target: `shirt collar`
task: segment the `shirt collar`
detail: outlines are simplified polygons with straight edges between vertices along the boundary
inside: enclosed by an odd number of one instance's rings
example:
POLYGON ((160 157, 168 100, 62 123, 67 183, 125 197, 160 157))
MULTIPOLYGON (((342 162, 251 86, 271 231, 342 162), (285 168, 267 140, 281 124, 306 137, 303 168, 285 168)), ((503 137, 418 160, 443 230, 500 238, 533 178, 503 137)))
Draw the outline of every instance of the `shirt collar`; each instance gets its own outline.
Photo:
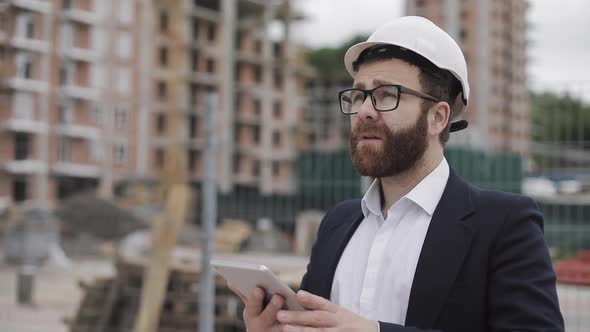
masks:
POLYGON ((371 213, 378 216, 382 214, 381 209, 381 199, 380 186, 379 179, 375 179, 366 192, 361 202, 361 206, 365 219, 371 213))
POLYGON ((419 183, 405 196, 421 207, 431 216, 434 212, 441 198, 450 174, 450 168, 445 158, 443 158, 439 165, 427 176, 419 183))
MULTIPOLYGON (((436 208, 441 198, 450 174, 450 168, 444 156, 438 166, 420 182, 407 194, 404 197, 412 201, 420 207, 431 216, 436 208)), ((382 215, 381 208, 381 201, 380 184, 379 179, 375 179, 363 197, 361 202, 361 206, 365 219, 371 213, 377 215, 382 215)))

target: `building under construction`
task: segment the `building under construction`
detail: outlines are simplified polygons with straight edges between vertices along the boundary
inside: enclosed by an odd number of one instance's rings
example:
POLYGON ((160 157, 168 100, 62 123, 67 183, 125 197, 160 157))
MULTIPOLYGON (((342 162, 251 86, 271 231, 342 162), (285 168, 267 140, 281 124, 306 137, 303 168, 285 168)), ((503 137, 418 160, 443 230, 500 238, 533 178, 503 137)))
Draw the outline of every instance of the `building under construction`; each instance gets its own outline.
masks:
POLYGON ((221 189, 226 192, 237 186, 252 187, 262 193, 292 193, 295 187, 296 127, 300 107, 294 56, 297 52, 290 38, 290 27, 293 17, 287 1, 239 0, 152 1, 124 0, 0 0, 0 202, 5 206, 18 202, 32 202, 41 206, 53 207, 57 200, 86 189, 98 189, 104 195, 110 195, 118 181, 132 177, 155 178, 163 167, 166 146, 181 146, 185 151, 191 181, 199 182, 203 173, 204 115, 208 93, 216 97, 217 133, 218 150, 217 171, 221 189), (179 10, 169 11, 170 3, 177 3, 179 10), (181 119, 174 124, 173 115, 181 119), (171 132, 181 135, 172 138, 171 132))
POLYGON ((181 142, 186 148, 191 179, 198 181, 202 175, 202 149, 204 142, 203 114, 207 106, 206 95, 210 93, 219 97, 216 109, 218 124, 216 128, 219 152, 217 173, 222 191, 228 191, 236 185, 254 187, 265 193, 285 193, 294 191, 295 130, 298 114, 296 79, 292 42, 289 31, 290 18, 288 2, 244 0, 240 1, 197 0, 189 2, 178 1, 186 7, 179 17, 172 17, 164 5, 156 1, 151 3, 152 8, 145 8, 146 17, 154 20, 143 25, 154 29, 142 42, 150 43, 142 48, 142 52, 152 56, 147 61, 152 72, 144 72, 153 83, 142 96, 142 115, 148 118, 140 121, 140 144, 138 158, 138 175, 153 176, 162 167, 170 113, 181 111, 184 115, 184 138, 181 142), (175 99, 170 97, 170 79, 179 75, 171 70, 172 65, 183 74, 183 89, 175 99), (182 21, 181 35, 172 32, 172 25, 182 21), (269 26, 280 32, 277 36, 271 36, 269 26), (171 48, 171 43, 176 43, 176 49, 171 48))
POLYGON ((509 1, 469 0, 464 1, 454 0, 406 0, 406 14, 427 17, 454 37, 460 44, 467 60, 471 92, 469 105, 466 116, 471 125, 469 129, 453 135, 450 142, 473 146, 484 149, 506 151, 527 155, 530 148, 530 124, 529 97, 526 81, 526 67, 527 29, 526 16, 529 5, 527 0, 509 1))

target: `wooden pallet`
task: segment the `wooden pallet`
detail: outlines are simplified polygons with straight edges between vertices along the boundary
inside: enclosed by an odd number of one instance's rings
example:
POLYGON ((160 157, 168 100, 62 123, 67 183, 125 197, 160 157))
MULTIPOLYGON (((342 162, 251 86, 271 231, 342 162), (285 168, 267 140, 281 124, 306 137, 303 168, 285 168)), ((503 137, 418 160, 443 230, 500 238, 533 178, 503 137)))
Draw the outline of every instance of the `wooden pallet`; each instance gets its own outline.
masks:
MULTIPOLYGON (((115 262, 115 277, 97 279, 90 283, 79 283, 84 294, 77 312, 68 322, 71 332, 132 332, 139 307, 139 303, 142 291, 145 261, 142 257, 119 257, 115 262)), ((192 254, 179 253, 177 259, 173 259, 158 328, 158 332, 195 332, 199 327, 199 284, 200 256, 192 254)), ((246 331, 242 317, 243 305, 240 299, 228 289, 224 280, 220 277, 215 279, 216 286, 215 311, 215 332, 246 331)), ((279 277, 293 288, 297 289, 307 262, 305 258, 256 253, 254 254, 228 254, 218 258, 242 261, 255 261, 265 264, 278 273, 279 277)))
MULTIPOLYGON (((69 322, 71 332, 116 332, 131 331, 137 314, 141 292, 143 271, 142 267, 120 261, 116 265, 117 275, 112 278, 97 280, 90 284, 80 284, 84 291, 84 295, 74 319, 69 322)), ((185 271, 172 269, 160 319, 158 331, 181 332, 193 332, 198 328, 199 298, 199 289, 198 284, 199 274, 193 271, 185 271)), ((217 279, 215 306, 215 332, 245 331, 245 327, 242 318, 243 305, 240 299, 228 290, 223 280, 217 279)))

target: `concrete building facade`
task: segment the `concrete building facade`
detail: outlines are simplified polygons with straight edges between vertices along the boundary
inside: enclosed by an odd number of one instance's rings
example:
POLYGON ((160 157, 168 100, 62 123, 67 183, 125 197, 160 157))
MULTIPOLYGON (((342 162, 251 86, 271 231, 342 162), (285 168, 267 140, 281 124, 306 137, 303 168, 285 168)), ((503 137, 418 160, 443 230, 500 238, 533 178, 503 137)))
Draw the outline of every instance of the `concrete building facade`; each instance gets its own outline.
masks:
POLYGON ((349 147, 350 133, 350 116, 343 114, 340 110, 338 95, 339 91, 349 89, 352 85, 352 81, 346 81, 320 80, 316 79, 308 81, 307 88, 307 97, 309 109, 304 112, 305 134, 305 140, 302 149, 307 151, 330 152, 345 150, 349 147))
POLYGON ((51 207, 60 199, 84 190, 96 190, 108 197, 118 181, 135 177, 156 179, 163 168, 166 146, 179 143, 185 151, 191 180, 197 184, 203 176, 204 116, 208 93, 216 97, 215 110, 217 116, 216 135, 218 146, 217 173, 222 191, 229 192, 236 186, 256 188, 263 194, 289 194, 295 190, 296 132, 300 109, 298 103, 304 91, 296 86, 297 72, 290 37, 291 16, 288 1, 244 0, 190 0, 177 1, 183 8, 181 23, 185 40, 171 44, 171 27, 179 17, 171 17, 160 1, 118 0, 3 0, 0 6, 0 206, 24 202, 51 207), (178 75, 170 70, 173 63, 182 67, 181 89, 174 85, 178 75), (181 128, 171 128, 171 114, 181 114, 181 128), (169 140, 169 129, 181 132, 181 141, 169 140))
POLYGON ((0 103, 0 201, 5 205, 30 201, 39 206, 51 207, 60 199, 77 192, 103 187, 102 193, 108 195, 115 180, 129 175, 134 169, 134 142, 131 134, 135 116, 137 69, 133 67, 134 57, 133 35, 138 32, 133 16, 136 0, 9 0, 0 2, 1 95, 0 103))
POLYGON ((225 0, 196 0, 184 2, 186 16, 184 53, 170 60, 171 46, 170 17, 163 6, 155 5, 150 9, 154 38, 148 39, 142 49, 153 50, 147 62, 153 70, 148 73, 152 93, 144 94, 153 101, 146 102, 143 112, 148 115, 144 125, 148 127, 140 140, 144 146, 138 153, 138 174, 154 178, 164 165, 166 144, 181 144, 185 147, 190 177, 193 182, 199 182, 203 175, 204 117, 208 94, 215 96, 216 134, 218 152, 217 173, 221 192, 229 192, 236 186, 256 188, 263 194, 292 193, 295 189, 296 127, 298 116, 297 95, 301 94, 296 85, 296 71, 290 37, 289 9, 287 2, 252 0, 229 1, 225 0), (176 74, 169 71, 170 61, 180 61, 186 70, 184 91, 181 98, 186 101, 178 105, 178 100, 170 100, 170 85, 176 74), (179 142, 169 142, 167 138, 172 112, 182 112, 184 126, 180 129, 184 138, 179 142), (268 27, 278 28, 280 34, 274 37, 268 27))
POLYGON ((467 59, 471 91, 470 102, 465 118, 470 122, 470 128, 466 131, 451 135, 451 144, 475 145, 484 149, 515 152, 524 155, 528 154, 530 142, 530 120, 529 99, 526 78, 526 67, 527 29, 526 16, 529 5, 527 0, 505 1, 475 0, 406 0, 406 14, 426 17, 451 34, 460 44, 467 59))

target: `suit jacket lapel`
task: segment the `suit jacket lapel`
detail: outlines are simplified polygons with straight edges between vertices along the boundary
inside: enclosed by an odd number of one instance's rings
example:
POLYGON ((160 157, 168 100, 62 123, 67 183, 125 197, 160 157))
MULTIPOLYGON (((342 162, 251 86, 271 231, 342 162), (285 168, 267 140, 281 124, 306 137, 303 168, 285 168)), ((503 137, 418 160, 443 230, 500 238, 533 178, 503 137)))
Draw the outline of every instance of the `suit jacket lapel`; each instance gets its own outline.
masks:
POLYGON ((471 192, 466 183, 462 180, 451 170, 448 182, 440 201, 434 213, 428 230, 425 239, 416 269, 409 300, 405 326, 412 326, 420 328, 432 328, 455 280, 456 276, 469 249, 474 231, 465 219, 474 212, 471 192))
POLYGON ((354 233, 364 218, 359 203, 359 212, 349 216, 352 218, 350 222, 339 223, 337 227, 329 231, 330 235, 328 241, 330 241, 330 246, 334 246, 335 250, 325 250, 326 257, 323 257, 321 261, 325 262, 327 269, 322 269, 326 275, 321 276, 318 280, 326 281, 320 289, 317 295, 321 296, 327 299, 330 298, 333 280, 338 263, 345 248, 354 233))

